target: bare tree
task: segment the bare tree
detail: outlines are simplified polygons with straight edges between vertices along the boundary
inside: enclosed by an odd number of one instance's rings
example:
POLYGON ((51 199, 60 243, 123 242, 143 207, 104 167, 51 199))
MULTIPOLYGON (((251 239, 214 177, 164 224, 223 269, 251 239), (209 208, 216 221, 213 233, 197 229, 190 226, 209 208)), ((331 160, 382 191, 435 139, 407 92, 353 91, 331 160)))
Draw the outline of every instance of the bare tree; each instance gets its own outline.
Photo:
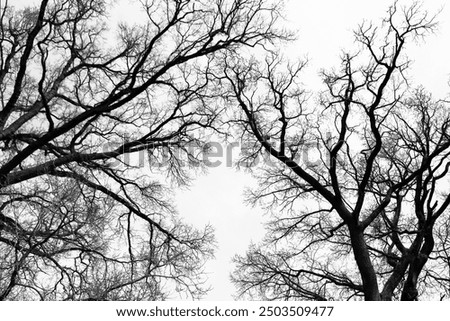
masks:
POLYGON ((450 118, 448 102, 434 99, 422 88, 412 90, 407 73, 410 62, 404 52, 407 42, 419 40, 436 29, 435 17, 422 10, 418 3, 402 9, 394 3, 380 27, 365 22, 356 30, 355 37, 359 47, 356 53, 343 53, 340 69, 321 72, 326 89, 313 104, 300 85, 300 75, 305 63, 285 64, 277 54, 270 53, 264 63, 253 58, 246 67, 231 57, 226 60, 220 73, 216 73, 217 81, 224 86, 228 84, 228 101, 239 106, 240 112, 231 123, 239 125, 242 137, 251 144, 244 161, 255 161, 267 152, 271 160, 253 171, 261 186, 249 194, 249 202, 265 205, 273 217, 268 226, 268 233, 262 244, 252 246, 246 255, 235 257, 237 268, 232 277, 241 295, 266 299, 300 299, 314 300, 363 298, 367 300, 412 300, 447 295, 449 278, 447 224, 450 195, 448 185, 450 162, 450 118))
POLYGON ((206 290, 202 269, 205 260, 212 256, 213 240, 211 227, 199 231, 181 222, 168 198, 169 188, 159 181, 161 173, 179 185, 189 181, 187 166, 180 161, 180 153, 190 160, 197 159, 188 146, 203 138, 193 133, 199 129, 212 129, 219 111, 210 106, 208 71, 219 52, 236 53, 241 46, 252 47, 284 37, 285 33, 273 27, 279 15, 278 7, 263 0, 240 1, 141 0, 140 4, 147 21, 108 26, 106 1, 76 0, 42 0, 38 6, 17 10, 2 1, 0 15, 0 100, 0 144, 2 152, 0 162, 0 299, 103 300, 163 299, 177 291, 198 299, 206 290), (126 158, 144 152, 152 161, 163 160, 167 166, 147 173, 126 158))

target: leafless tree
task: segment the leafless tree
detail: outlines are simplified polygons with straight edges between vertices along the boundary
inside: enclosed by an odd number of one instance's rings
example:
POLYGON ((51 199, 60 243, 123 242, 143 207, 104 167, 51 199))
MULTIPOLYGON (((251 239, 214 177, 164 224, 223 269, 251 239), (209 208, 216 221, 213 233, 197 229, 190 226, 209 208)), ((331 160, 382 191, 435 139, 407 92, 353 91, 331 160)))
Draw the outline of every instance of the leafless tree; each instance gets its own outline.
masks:
POLYGON ((269 53, 264 62, 254 58, 245 66, 232 57, 226 59, 220 72, 216 71, 216 82, 228 87, 227 101, 241 110, 230 123, 237 124, 243 138, 251 144, 244 161, 255 162, 265 154, 270 155, 270 159, 253 171, 259 180, 259 188, 248 195, 250 203, 266 206, 272 217, 265 240, 261 244, 251 246, 246 255, 235 257, 237 267, 232 279, 237 286, 240 295, 265 299, 340 300, 358 299, 373 300, 413 300, 448 295, 449 276, 448 255, 448 209, 450 202, 448 186, 450 162, 450 116, 448 102, 434 99, 424 88, 413 89, 407 73, 411 63, 405 53, 407 43, 420 40, 436 28, 435 16, 430 16, 418 3, 403 9, 394 3, 380 26, 365 22, 354 33, 359 46, 356 53, 342 53, 340 69, 321 72, 326 90, 314 102, 301 87, 301 72, 306 63, 287 64, 275 53, 269 53))
POLYGON ((197 230, 183 223, 177 216, 168 196, 171 189, 160 180, 165 177, 178 185, 189 181, 188 163, 181 163, 180 154, 195 162, 197 155, 187 147, 202 138, 197 129, 212 129, 219 111, 210 103, 208 71, 219 52, 235 53, 243 46, 254 47, 286 36, 286 32, 275 30, 274 25, 279 16, 278 6, 262 0, 225 0, 203 1, 177 0, 143 0, 139 2, 147 20, 110 26, 106 17, 110 8, 103 0, 42 0, 38 6, 16 9, 3 0, 0 5, 0 149, 0 299, 83 300, 148 300, 163 299, 178 291, 194 298, 202 296, 206 290, 202 269, 204 263, 213 253, 212 228, 197 230), (164 167, 151 166, 152 172, 146 171, 126 159, 143 151, 155 165, 155 159, 166 162, 164 167))

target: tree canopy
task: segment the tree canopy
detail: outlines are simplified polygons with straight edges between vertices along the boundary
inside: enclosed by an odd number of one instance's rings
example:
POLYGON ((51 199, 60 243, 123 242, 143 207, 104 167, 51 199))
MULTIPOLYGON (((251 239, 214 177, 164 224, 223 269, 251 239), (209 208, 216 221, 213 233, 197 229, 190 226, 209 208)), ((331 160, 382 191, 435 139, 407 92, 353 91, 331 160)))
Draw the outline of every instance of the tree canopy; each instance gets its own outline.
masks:
POLYGON ((434 97, 426 88, 411 83, 408 73, 412 64, 406 46, 422 40, 437 29, 437 19, 416 2, 404 8, 395 1, 379 24, 365 21, 354 31, 355 47, 341 53, 339 67, 321 72, 323 91, 311 94, 304 88, 302 75, 308 61, 289 62, 282 56, 280 44, 294 35, 279 26, 283 4, 268 0, 137 0, 143 20, 116 23, 107 19, 112 6, 103 0, 41 0, 36 7, 13 8, 8 2, 0 2, 0 300, 164 300, 178 295, 198 299, 209 291, 203 266, 213 256, 215 243, 212 226, 197 228, 183 222, 170 195, 173 187, 188 184, 196 172, 209 166, 201 159, 210 132, 226 138, 233 134, 247 144, 241 160, 258 180, 259 186, 246 194, 249 203, 264 207, 271 217, 263 242, 251 245, 246 254, 233 258, 237 268, 231 276, 240 297, 270 300, 415 300, 450 297, 449 185, 450 155, 450 101, 434 97), (150 169, 143 169, 142 163, 148 161, 150 169))
POLYGON ((182 222, 169 198, 170 186, 162 178, 179 185, 189 181, 190 171, 181 165, 177 157, 168 157, 163 171, 150 174, 127 160, 128 155, 148 156, 150 160, 172 155, 174 148, 194 160, 198 157, 186 148, 187 144, 203 139, 195 131, 211 128, 218 111, 210 105, 208 70, 215 63, 218 52, 236 53, 244 46, 253 47, 285 36, 274 28, 278 16, 278 7, 263 0, 242 1, 238 0, 193 1, 187 0, 144 0, 139 2, 145 21, 121 22, 114 26, 107 20, 111 6, 102 0, 41 0, 38 6, 17 9, 2 0, 0 11, 0 101, 0 299, 83 300, 147 300, 164 299, 177 293, 195 298, 201 297, 207 290, 203 273, 203 263, 213 255, 213 236, 211 226, 199 230, 182 222))
POLYGON ((436 18, 416 3, 404 8, 394 3, 380 25, 366 21, 355 30, 356 49, 342 53, 340 66, 332 70, 323 70, 321 74, 325 90, 312 98, 302 87, 302 71, 306 62, 293 63, 284 61, 279 53, 269 52, 264 59, 252 58, 244 65, 231 57, 224 60, 221 73, 217 73, 217 81, 227 87, 226 94, 233 105, 240 109, 233 123, 253 147, 245 158, 247 162, 256 159, 265 153, 271 156, 272 161, 254 170, 254 174, 259 180, 258 189, 249 192, 249 201, 266 207, 272 218, 264 242, 250 246, 246 255, 235 257, 236 269, 232 276, 241 297, 262 299, 333 300, 363 299, 368 300, 416 300, 420 298, 441 298, 449 295, 448 216, 450 200, 449 182, 450 154, 450 122, 449 101, 435 99, 424 87, 411 87, 408 74, 411 64, 405 47, 411 42, 420 41, 437 28, 436 18))

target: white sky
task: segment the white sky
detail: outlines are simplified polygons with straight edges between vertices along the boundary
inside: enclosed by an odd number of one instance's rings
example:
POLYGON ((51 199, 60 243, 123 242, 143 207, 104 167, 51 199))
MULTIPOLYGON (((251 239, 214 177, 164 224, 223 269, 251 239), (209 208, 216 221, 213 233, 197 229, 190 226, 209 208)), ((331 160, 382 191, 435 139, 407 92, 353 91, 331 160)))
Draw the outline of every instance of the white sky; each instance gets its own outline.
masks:
MULTIPOLYGON (((234 289, 229 280, 229 275, 233 268, 231 261, 232 255, 244 253, 251 241, 257 242, 263 237, 263 215, 261 209, 248 207, 243 204, 243 192, 245 187, 254 184, 252 178, 242 171, 238 172, 222 164, 219 168, 210 169, 209 174, 198 177, 190 188, 177 191, 175 200, 181 216, 187 221, 198 227, 210 223, 215 227, 218 246, 215 259, 206 265, 210 278, 209 283, 214 287, 205 300, 231 300, 234 289)), ((378 23, 393 0, 286 0, 287 26, 298 30, 298 40, 282 52, 292 59, 308 57, 309 61, 308 67, 304 74, 303 83, 311 92, 320 88, 320 79, 317 72, 322 68, 337 67, 342 50, 354 48, 352 31, 364 19, 378 23)), ((436 34, 429 36, 424 44, 408 46, 408 55, 414 62, 411 73, 414 85, 422 84, 437 97, 443 98, 448 97, 450 73, 450 6, 444 7, 445 0, 425 0, 423 6, 433 14, 443 7, 439 17, 440 25, 436 34)), ((130 0, 118 0, 119 7, 111 14, 111 21, 135 19, 129 6, 130 0)), ((10 0, 9 4, 17 6, 36 3, 36 0, 10 0)), ((403 4, 413 3, 405 0, 398 3, 403 4)))

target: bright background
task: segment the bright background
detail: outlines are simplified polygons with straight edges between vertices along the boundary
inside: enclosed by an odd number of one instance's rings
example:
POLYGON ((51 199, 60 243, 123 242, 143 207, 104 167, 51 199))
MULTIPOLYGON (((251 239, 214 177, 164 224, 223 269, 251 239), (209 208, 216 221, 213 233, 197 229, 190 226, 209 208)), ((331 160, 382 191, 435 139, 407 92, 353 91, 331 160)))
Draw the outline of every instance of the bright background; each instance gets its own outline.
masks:
MULTIPOLYGON (((182 217, 199 228, 209 223, 215 227, 217 243, 216 259, 207 263, 206 268, 209 275, 209 283, 213 289, 205 299, 210 300, 231 300, 235 290, 228 277, 233 269, 231 258, 236 254, 244 254, 250 242, 258 242, 264 235, 263 222, 265 218, 261 209, 248 207, 244 203, 243 191, 247 187, 256 184, 248 173, 225 167, 225 157, 220 167, 210 169, 208 174, 200 175, 190 187, 175 191, 175 202, 182 217)), ((347 49, 351 51, 355 49, 353 31, 363 20, 372 21, 377 25, 385 15, 389 5, 393 4, 393 0, 285 0, 286 16, 285 26, 297 30, 298 39, 286 48, 282 48, 282 52, 291 59, 308 58, 309 62, 302 79, 305 87, 312 92, 322 89, 318 72, 323 68, 338 67, 340 54, 347 49)), ((409 72, 414 86, 421 84, 439 98, 449 98, 450 60, 450 5, 445 6, 445 0, 425 0, 422 7, 432 14, 441 11, 438 17, 440 24, 437 32, 427 37, 425 43, 410 44, 407 48, 408 55, 414 62, 409 72)), ((135 12, 137 0, 117 0, 115 9, 110 14, 111 25, 121 21, 137 21, 140 17, 135 12)), ((37 0, 10 0, 9 4, 18 7, 37 3, 37 0)), ((412 1, 398 1, 398 5, 407 5, 413 2, 412 1)))

